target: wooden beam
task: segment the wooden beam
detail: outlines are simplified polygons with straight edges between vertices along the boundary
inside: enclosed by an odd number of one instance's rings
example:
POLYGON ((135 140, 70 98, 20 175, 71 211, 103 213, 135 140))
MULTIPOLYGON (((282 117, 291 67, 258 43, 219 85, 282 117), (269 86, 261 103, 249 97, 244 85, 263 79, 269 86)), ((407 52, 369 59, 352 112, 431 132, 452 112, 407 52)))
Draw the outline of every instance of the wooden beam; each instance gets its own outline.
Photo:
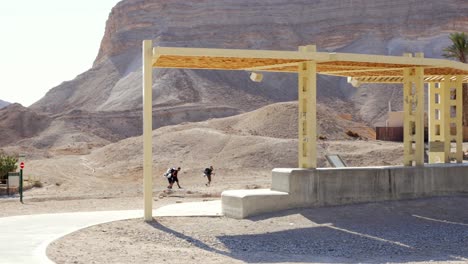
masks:
POLYGON ((330 75, 344 73, 352 73, 369 72, 373 72, 386 71, 401 70, 401 71, 406 68, 377 68, 369 67, 365 69, 349 70, 331 71, 323 71, 319 72, 322 74, 326 74, 330 75))
POLYGON ((298 66, 300 62, 292 62, 292 63, 274 64, 272 65, 260 66, 248 68, 244 68, 243 70, 248 71, 264 71, 273 70, 273 72, 275 68, 293 66, 298 66))
MULTIPOLYGON (((342 53, 312 52, 286 51, 258 50, 226 49, 183 48, 167 47, 156 47, 153 59, 154 63, 153 66, 158 68, 157 61, 163 56, 199 57, 241 58, 252 58, 285 59, 314 61, 318 63, 323 62, 335 62, 333 61, 347 62, 374 63, 378 65, 385 64, 396 64, 407 65, 413 67, 419 66, 424 67, 449 68, 468 72, 468 65, 459 62, 440 59, 436 59, 417 57, 403 57, 395 56, 373 55, 360 54, 342 53)), ((181 64, 180 68, 184 68, 181 64)))

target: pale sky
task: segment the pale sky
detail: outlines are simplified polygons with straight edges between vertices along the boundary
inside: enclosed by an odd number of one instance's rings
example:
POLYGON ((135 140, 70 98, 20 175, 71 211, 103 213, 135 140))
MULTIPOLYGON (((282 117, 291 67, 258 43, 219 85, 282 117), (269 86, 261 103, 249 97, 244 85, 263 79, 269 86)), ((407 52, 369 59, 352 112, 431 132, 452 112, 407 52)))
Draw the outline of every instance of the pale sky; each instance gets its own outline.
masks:
POLYGON ((17 102, 25 106, 29 106, 44 96, 47 91, 65 81, 72 80, 79 74, 91 68, 93 62, 98 52, 105 28, 105 23, 111 10, 120 0, 0 0, 0 99, 12 103, 17 102))

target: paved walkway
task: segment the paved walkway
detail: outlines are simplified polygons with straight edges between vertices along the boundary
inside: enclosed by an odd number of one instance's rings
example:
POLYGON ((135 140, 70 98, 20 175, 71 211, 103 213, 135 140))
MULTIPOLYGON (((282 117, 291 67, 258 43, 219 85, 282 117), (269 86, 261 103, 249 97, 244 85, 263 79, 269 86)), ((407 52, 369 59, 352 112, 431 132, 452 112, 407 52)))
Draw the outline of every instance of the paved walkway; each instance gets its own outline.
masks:
MULTIPOLYGON (((53 241, 63 236, 83 228, 103 223, 120 220, 143 217, 143 210, 127 210, 125 211, 106 211, 65 213, 51 214, 25 215, 0 218, 0 263, 10 264, 17 263, 54 263, 46 257, 46 247, 53 241)), ((217 201, 173 204, 162 207, 153 211, 153 216, 221 216, 221 201, 217 201)))

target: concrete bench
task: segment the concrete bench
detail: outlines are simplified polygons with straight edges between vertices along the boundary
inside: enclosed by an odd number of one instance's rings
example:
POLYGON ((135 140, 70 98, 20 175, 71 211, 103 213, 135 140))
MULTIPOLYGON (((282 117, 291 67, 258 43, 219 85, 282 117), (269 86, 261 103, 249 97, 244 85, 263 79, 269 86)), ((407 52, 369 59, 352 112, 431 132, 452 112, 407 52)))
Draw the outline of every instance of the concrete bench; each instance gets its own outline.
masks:
POLYGON ((289 204, 289 194, 286 192, 275 191, 268 189, 255 189, 251 190, 231 190, 222 192, 221 198, 222 202, 222 213, 226 216, 233 218, 241 219, 252 215, 275 211, 277 211, 288 208, 289 204))

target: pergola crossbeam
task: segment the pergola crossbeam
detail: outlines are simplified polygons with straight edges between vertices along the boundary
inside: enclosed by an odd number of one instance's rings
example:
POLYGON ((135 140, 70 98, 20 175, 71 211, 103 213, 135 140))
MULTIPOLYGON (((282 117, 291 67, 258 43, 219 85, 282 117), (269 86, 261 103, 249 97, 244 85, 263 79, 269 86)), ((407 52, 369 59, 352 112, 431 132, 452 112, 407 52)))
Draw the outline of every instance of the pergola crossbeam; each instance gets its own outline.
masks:
POLYGON ((444 75, 450 74, 454 75, 459 74, 464 75, 468 74, 468 65, 462 63, 440 59, 435 59, 412 57, 402 57, 378 55, 373 55, 342 53, 312 52, 286 51, 256 50, 222 49, 185 48, 155 47, 153 51, 153 67, 162 68, 181 68, 227 70, 258 70, 262 69, 266 71, 281 72, 298 72, 297 63, 308 61, 313 61, 317 63, 317 72, 321 74, 340 74, 340 76, 363 77, 361 71, 372 73, 371 75, 382 76, 381 72, 389 71, 393 73, 389 76, 398 76, 402 77, 402 68, 415 67, 424 67, 426 71, 425 75, 436 75, 437 72, 444 71, 444 75))
MULTIPOLYGON (((364 76, 354 77, 352 78, 359 82, 362 83, 403 83, 403 77, 401 76, 387 76, 384 75, 380 76, 364 76)), ((425 75, 424 80, 425 83, 436 83, 443 82, 445 77, 446 76, 429 76, 425 75)), ((461 80, 464 84, 468 82, 468 78, 463 76, 462 76, 461 80)), ((447 77, 451 80, 455 80, 456 78, 455 76, 454 76, 447 77)))
POLYGON ((276 64, 272 65, 260 66, 248 68, 243 69, 243 70, 248 71, 265 71, 272 70, 276 68, 294 66, 299 67, 300 63, 301 62, 293 62, 291 63, 276 64))
POLYGON ((405 69, 404 67, 398 68, 375 68, 369 67, 365 69, 348 70, 332 71, 322 71, 319 73, 324 74, 332 75, 335 74, 341 74, 356 73, 375 72, 387 71, 394 70, 401 70, 401 71, 405 69))

